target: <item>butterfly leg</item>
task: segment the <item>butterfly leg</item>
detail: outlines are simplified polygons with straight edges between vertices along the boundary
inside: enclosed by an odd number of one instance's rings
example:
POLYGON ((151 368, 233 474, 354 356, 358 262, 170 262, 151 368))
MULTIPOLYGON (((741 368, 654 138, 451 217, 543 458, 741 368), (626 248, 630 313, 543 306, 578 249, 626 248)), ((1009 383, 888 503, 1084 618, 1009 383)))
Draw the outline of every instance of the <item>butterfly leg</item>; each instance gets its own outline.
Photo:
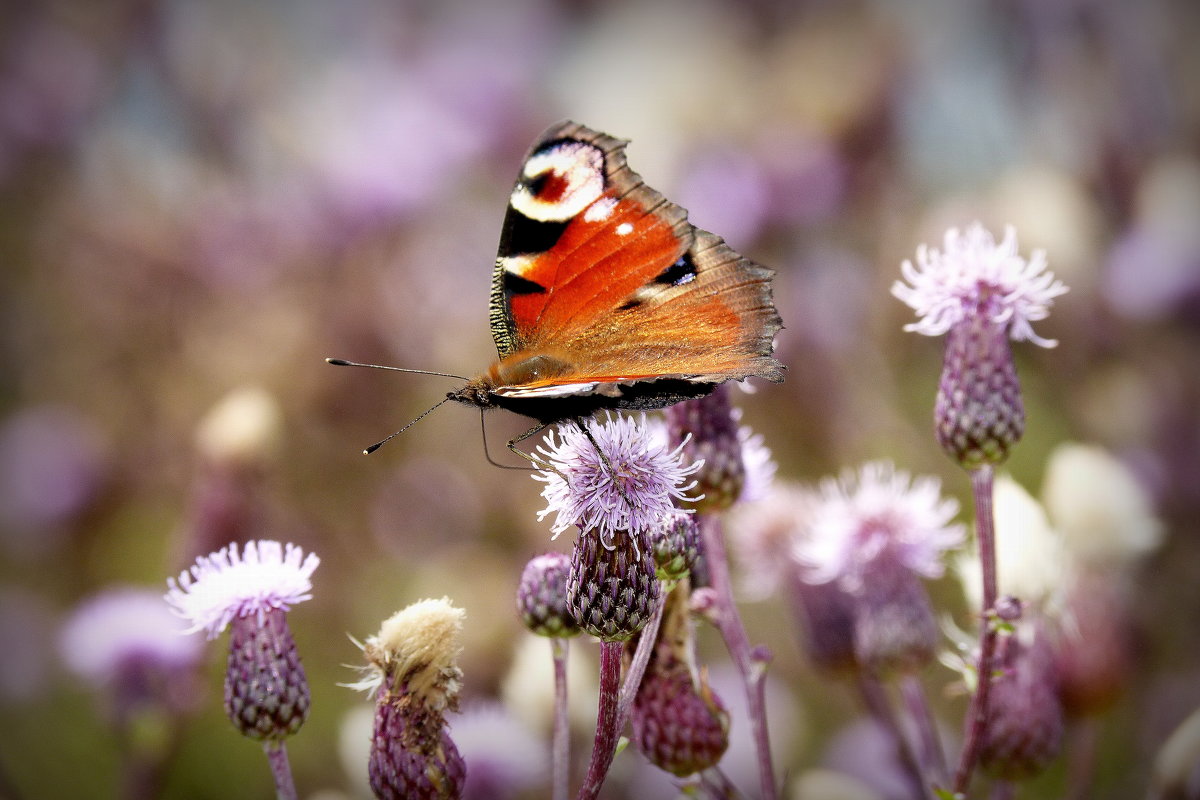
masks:
POLYGON ((618 475, 607 455, 597 442, 587 423, 587 417, 577 417, 572 420, 581 430, 595 449, 601 460, 603 466, 623 500, 632 507, 633 503, 627 494, 624 485, 619 479, 618 475))
POLYGON ((553 472, 566 480, 566 476, 561 473, 554 465, 532 453, 521 450, 517 445, 549 427, 549 423, 539 423, 507 443, 507 447, 510 451, 533 464, 539 469, 553 472))

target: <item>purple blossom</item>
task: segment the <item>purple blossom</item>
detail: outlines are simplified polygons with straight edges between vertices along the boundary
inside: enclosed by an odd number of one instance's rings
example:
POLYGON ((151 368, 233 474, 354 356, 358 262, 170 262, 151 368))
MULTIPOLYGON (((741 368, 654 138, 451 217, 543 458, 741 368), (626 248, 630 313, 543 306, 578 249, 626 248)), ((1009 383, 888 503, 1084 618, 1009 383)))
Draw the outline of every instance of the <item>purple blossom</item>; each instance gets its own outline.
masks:
POLYGON ((812 583, 822 583, 837 579, 848 592, 861 589, 864 575, 875 559, 885 555, 924 577, 939 577, 943 571, 942 556, 945 551, 961 544, 966 534, 962 525, 950 524, 958 509, 957 501, 940 495, 940 481, 932 477, 911 478, 908 473, 896 470, 889 462, 869 462, 856 473, 847 471, 838 481, 827 477, 820 485, 820 497, 811 510, 808 536, 795 542, 794 556, 806 567, 805 578, 812 583))
POLYGON ((311 598, 311 576, 321 561, 315 554, 304 555, 301 548, 295 545, 264 540, 246 542, 240 555, 235 543, 207 556, 200 556, 190 570, 181 573, 178 580, 168 578, 169 590, 164 597, 177 614, 190 622, 188 633, 205 630, 209 639, 217 637, 233 619, 256 613, 261 623, 266 612, 276 609, 287 611, 293 605, 311 598))
POLYGON ((979 315, 1006 326, 1010 337, 1015 340, 1029 340, 1042 347, 1054 347, 1058 342, 1038 337, 1030 324, 1046 318, 1054 298, 1067 292, 1068 288, 1047 271, 1045 251, 1035 250, 1028 261, 1019 255, 1015 229, 1007 225, 1003 241, 996 245, 991 233, 975 221, 964 234, 954 227, 945 233, 943 252, 922 244, 917 250, 917 267, 907 260, 901 265, 905 281, 896 281, 892 287, 892 294, 913 308, 921 318, 918 322, 906 325, 905 330, 933 336, 944 334, 962 320, 979 315))
POLYGON ((80 604, 62 627, 59 637, 59 648, 64 662, 71 671, 95 686, 101 686, 112 680, 127 663, 144 661, 168 668, 185 667, 195 663, 202 652, 201 644, 194 637, 180 636, 187 631, 180 619, 163 604, 160 594, 152 590, 129 587, 119 587, 102 592, 80 604))
POLYGON ((682 453, 685 442, 671 450, 663 429, 648 424, 644 414, 639 418, 612 415, 598 424, 589 421, 590 431, 612 467, 611 473, 597 449, 577 425, 563 425, 556 438, 554 431, 549 432, 537 451, 552 469, 541 469, 534 473, 534 479, 546 483, 542 493, 548 504, 538 515, 539 521, 552 513, 557 515, 551 529, 555 537, 575 523, 583 530, 596 529, 606 546, 617 531, 650 530, 667 516, 678 512, 674 500, 689 501, 688 491, 696 485, 694 480, 684 486, 684 480, 702 466, 702 461, 684 466, 682 453))

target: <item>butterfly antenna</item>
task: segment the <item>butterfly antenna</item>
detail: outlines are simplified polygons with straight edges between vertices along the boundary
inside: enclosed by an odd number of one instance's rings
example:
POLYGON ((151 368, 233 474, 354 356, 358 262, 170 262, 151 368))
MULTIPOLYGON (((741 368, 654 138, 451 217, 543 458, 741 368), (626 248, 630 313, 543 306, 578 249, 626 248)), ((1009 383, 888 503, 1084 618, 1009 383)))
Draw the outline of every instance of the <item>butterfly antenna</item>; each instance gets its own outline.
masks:
POLYGON ((325 358, 327 363, 338 366, 345 366, 362 367, 410 373, 445 377, 468 381, 467 377, 448 373, 433 371, 414 369, 409 369, 392 366, 381 365, 355 362, 343 359, 331 358, 325 358))
POLYGON ((442 400, 416 417, 401 428, 380 441, 364 449, 363 453, 369 455, 377 450, 389 441, 404 432, 446 402, 452 398, 448 397, 442 400))

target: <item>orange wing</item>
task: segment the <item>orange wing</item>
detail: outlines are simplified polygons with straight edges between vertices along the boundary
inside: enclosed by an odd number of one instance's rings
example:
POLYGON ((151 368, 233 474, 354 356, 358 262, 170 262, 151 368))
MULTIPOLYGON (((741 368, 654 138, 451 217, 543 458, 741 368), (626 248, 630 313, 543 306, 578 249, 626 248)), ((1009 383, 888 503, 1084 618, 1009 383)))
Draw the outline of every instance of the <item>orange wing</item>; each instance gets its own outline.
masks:
POLYGON ((715 235, 688 224, 685 211, 648 186, 626 165, 623 142, 570 122, 549 129, 528 155, 510 201, 493 281, 492 328, 501 357, 498 394, 537 396, 614 391, 613 386, 669 377, 711 383, 755 375, 779 382, 783 367, 771 357, 774 335, 782 325, 771 300, 770 271, 740 256, 715 235), (550 376, 507 371, 524 379, 505 381, 505 365, 518 365, 547 352, 562 366, 550 376))

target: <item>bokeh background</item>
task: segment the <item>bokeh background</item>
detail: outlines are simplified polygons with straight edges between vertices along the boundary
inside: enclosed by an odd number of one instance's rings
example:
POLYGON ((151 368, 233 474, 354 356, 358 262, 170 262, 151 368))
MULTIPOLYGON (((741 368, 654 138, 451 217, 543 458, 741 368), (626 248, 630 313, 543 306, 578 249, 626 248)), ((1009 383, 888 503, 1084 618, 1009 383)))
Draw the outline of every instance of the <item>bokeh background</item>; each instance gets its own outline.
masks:
MULTIPOLYGON (((354 645, 392 611, 422 597, 447 595, 467 610, 464 705, 504 702, 509 715, 536 727, 543 713, 542 641, 530 652, 511 605, 522 563, 545 548, 570 549, 536 521, 539 484, 484 462, 477 416, 460 406, 441 409, 369 458, 359 452, 435 402, 454 381, 326 366, 326 355, 463 374, 482 372, 494 355, 485 317, 490 273, 507 195, 523 152, 540 130, 567 116, 628 140, 631 166, 741 252, 774 268, 787 383, 738 396, 747 423, 763 434, 783 477, 808 481, 875 457, 943 478, 948 493, 967 500, 967 482, 929 435, 942 343, 900 331, 912 313, 888 294, 901 262, 954 224, 1016 225, 1023 254, 1044 247, 1052 270, 1072 288, 1038 330, 1059 348, 1016 347, 1030 424, 1009 465, 1017 480, 1036 491, 1050 449, 1067 439, 1101 444, 1134 471, 1164 523, 1164 543, 1131 574, 1137 669, 1098 725, 1095 798, 1142 797, 1157 748, 1200 701, 1200 137, 1200 6, 1190 2, 1097 0, 588 2, 584 0, 267 2, 224 0, 41 0, 4 4, 0 42, 0 243, 4 369, 0 373, 0 796, 116 796, 131 758, 162 759, 154 793, 166 797, 267 797, 272 789, 260 748, 234 734, 219 706, 225 640, 212 643, 184 725, 153 718, 118 726, 112 687, 98 687, 64 667, 64 627, 86 600, 120 585, 165 590, 165 578, 234 538, 283 538, 320 554, 313 598, 290 616, 313 689, 313 715, 289 746, 303 797, 363 797, 352 726, 364 701, 336 683, 353 680, 354 645)), ((772 646, 781 770, 792 777, 826 763, 860 713, 852 693, 809 669, 779 602, 746 605, 752 638, 772 646)), ((956 675, 935 666, 925 677, 947 728, 957 731, 965 704, 941 691, 956 675)), ((613 775, 612 796, 652 797, 629 754, 613 775)), ((1021 796, 1062 797, 1066 757, 1021 796)), ((494 453, 524 422, 497 413, 487 426, 494 453)), ((939 604, 969 626, 957 586, 939 585, 939 604)), ((700 643, 716 675, 727 660, 708 631, 700 643)), ((590 713, 583 686, 577 752, 584 755, 590 713)))

